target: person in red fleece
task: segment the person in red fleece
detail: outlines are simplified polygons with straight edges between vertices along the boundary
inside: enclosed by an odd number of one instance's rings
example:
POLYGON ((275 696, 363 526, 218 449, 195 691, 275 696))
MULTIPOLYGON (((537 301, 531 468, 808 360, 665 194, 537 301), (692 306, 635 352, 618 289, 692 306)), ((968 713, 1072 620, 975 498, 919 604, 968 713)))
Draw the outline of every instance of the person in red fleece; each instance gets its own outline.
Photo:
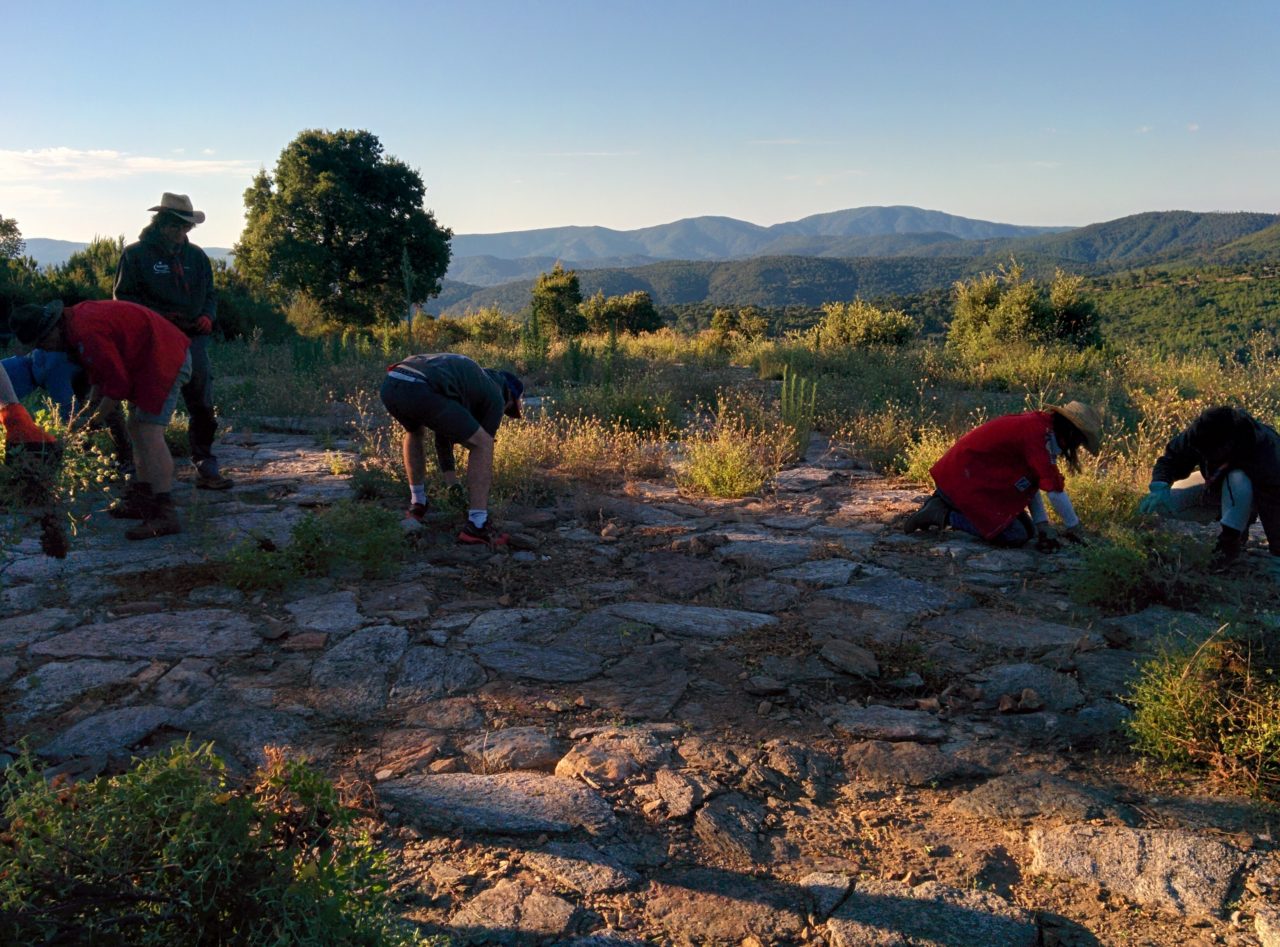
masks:
POLYGON ((38 426, 18 399, 17 393, 6 369, 0 363, 0 419, 5 431, 5 464, 17 467, 19 472, 15 482, 16 499, 36 516, 41 526, 41 546, 46 555, 61 559, 66 557, 69 547, 52 483, 61 461, 61 446, 56 439, 38 426))
POLYGON ((137 473, 124 498, 107 510, 112 517, 143 520, 125 532, 128 539, 145 539, 182 532, 171 495, 173 462, 163 436, 182 386, 192 373, 188 337, 165 319, 143 306, 123 301, 88 301, 66 308, 57 300, 46 304, 20 306, 10 317, 10 327, 21 343, 52 351, 66 351, 84 370, 92 386, 88 400, 98 418, 105 418, 122 400, 130 404, 128 431, 134 450, 137 473))
POLYGON ((0 418, 5 430, 6 451, 33 445, 43 448, 56 443, 56 439, 36 425, 26 408, 20 403, 12 383, 4 367, 0 364, 0 418))
POLYGON ((1035 537, 1038 551, 1052 552, 1062 546, 1051 526, 1039 491, 1044 490, 1064 525, 1063 538, 1075 543, 1085 542, 1079 520, 1065 491, 1065 481, 1056 461, 1062 457, 1073 471, 1079 468, 1078 452, 1082 447, 1096 455, 1100 446, 1101 420, 1094 408, 1075 400, 1065 405, 993 419, 961 437, 929 471, 938 489, 903 525, 906 532, 951 526, 1001 546, 1022 546, 1035 537))

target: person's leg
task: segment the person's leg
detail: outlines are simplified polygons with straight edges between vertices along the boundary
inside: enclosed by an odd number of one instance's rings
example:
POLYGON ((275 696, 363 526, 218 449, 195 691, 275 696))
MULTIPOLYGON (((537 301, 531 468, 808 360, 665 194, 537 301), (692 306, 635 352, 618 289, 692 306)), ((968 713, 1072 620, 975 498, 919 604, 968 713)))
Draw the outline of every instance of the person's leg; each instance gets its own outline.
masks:
POLYGON ((172 490, 173 462, 164 435, 165 425, 142 421, 131 415, 128 426, 133 446, 137 470, 137 480, 149 486, 152 495, 167 494, 172 490))
POLYGON ((0 363, 8 377, 17 400, 20 401, 34 390, 35 383, 30 356, 19 355, 5 358, 0 363))
POLYGON ((1172 484, 1170 494, 1175 509, 1170 518, 1187 521, 1208 523, 1217 519, 1217 513, 1212 494, 1206 490, 1204 478, 1197 470, 1189 476, 1172 484))
POLYGON ((1221 488, 1220 511, 1221 532, 1215 543, 1210 566, 1216 569, 1226 568, 1236 561, 1244 550, 1249 522, 1253 511, 1254 492, 1252 482, 1242 470, 1232 470, 1227 475, 1221 488))
POLYGON ((189 352, 191 363, 191 376, 182 387, 182 397, 189 416, 188 439, 192 460, 200 474, 196 485, 206 489, 226 489, 232 486, 232 481, 221 476, 217 459, 212 450, 217 424, 212 395, 212 371, 208 350, 209 338, 205 336, 192 337, 189 352))

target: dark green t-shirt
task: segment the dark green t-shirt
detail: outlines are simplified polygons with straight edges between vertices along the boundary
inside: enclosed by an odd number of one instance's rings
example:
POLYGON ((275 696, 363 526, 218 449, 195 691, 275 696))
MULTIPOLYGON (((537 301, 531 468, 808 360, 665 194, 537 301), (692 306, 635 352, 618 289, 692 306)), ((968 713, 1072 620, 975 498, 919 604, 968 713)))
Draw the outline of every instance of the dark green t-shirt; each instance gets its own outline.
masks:
MULTIPOLYGON (((498 373, 481 367, 467 356, 449 353, 412 355, 398 364, 419 373, 426 378, 428 387, 436 394, 461 406, 490 437, 496 437, 505 409, 505 384, 498 373)), ((460 418, 434 427, 437 456, 442 470, 453 470, 452 445, 466 439, 475 429, 460 418)))

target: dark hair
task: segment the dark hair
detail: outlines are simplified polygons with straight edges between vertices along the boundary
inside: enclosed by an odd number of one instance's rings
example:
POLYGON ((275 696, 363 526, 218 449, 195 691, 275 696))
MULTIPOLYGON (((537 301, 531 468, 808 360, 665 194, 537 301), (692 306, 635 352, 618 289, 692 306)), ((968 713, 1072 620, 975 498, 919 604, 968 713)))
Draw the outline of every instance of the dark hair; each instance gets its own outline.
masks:
POLYGON ((189 221, 173 213, 166 211, 160 211, 153 214, 151 222, 154 227, 163 227, 170 224, 178 224, 191 229, 194 225, 189 221))
POLYGON ((1188 428, 1188 440, 1193 448, 1204 457, 1209 458, 1226 453, 1229 460, 1238 461, 1250 457, 1256 445, 1256 434, 1252 417, 1241 409, 1228 406, 1220 406, 1205 410, 1188 428))
POLYGON ((1079 473, 1080 469, 1079 451, 1086 445, 1086 436, 1072 421, 1054 411, 1052 415, 1053 433, 1070 472, 1079 473))

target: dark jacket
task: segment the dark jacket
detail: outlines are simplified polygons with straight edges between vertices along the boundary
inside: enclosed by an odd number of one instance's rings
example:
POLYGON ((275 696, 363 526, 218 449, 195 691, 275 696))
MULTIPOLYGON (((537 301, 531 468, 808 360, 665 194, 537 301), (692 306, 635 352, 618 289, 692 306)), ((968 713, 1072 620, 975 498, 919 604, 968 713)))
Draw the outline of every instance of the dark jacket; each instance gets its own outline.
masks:
POLYGON ((1220 490, 1226 474, 1232 470, 1239 470, 1249 477, 1254 489, 1254 504, 1273 553, 1280 554, 1280 433, 1239 410, 1239 425, 1232 439, 1232 447, 1226 464, 1213 467, 1208 453, 1216 447, 1205 434, 1204 414, 1168 443, 1163 454, 1153 467, 1152 480, 1172 484, 1198 469, 1211 489, 1220 490))
POLYGON ((126 247, 119 261, 113 295, 115 299, 141 304, 161 314, 190 336, 196 334, 195 323, 200 316, 207 316, 211 322, 216 320, 216 295, 210 261, 201 248, 185 240, 174 253, 169 252, 153 223, 141 232, 139 241, 126 247))

